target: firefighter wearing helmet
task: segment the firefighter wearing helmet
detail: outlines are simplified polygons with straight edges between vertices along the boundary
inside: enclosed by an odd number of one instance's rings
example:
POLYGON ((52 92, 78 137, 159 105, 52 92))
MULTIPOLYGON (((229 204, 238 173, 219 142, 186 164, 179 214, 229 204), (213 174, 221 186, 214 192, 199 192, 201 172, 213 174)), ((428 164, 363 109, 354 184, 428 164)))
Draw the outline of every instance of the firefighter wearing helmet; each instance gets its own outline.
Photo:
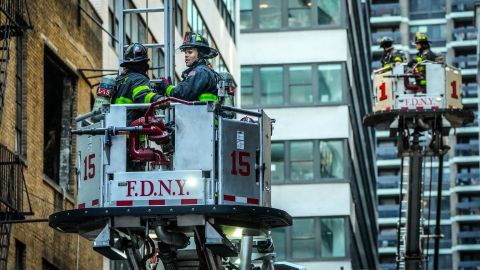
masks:
MULTIPOLYGON (((126 48, 124 55, 124 60, 120 65, 124 69, 116 79, 115 87, 113 93, 112 100, 114 104, 148 103, 154 102, 162 97, 150 88, 150 80, 147 75, 148 67, 149 69, 148 62, 149 61, 146 48, 142 45, 138 43, 133 43, 126 48)), ((137 111, 131 110, 128 114, 127 119, 128 123, 142 116, 141 113, 137 111)))
POLYGON ((380 39, 380 47, 384 49, 382 50, 384 51, 382 56, 381 61, 383 67, 391 67, 396 63, 400 63, 404 61, 403 53, 400 51, 396 50, 393 46, 393 39, 387 36, 380 39))
POLYGON ((425 34, 421 33, 417 33, 415 40, 415 45, 418 51, 415 57, 409 62, 409 66, 415 65, 415 71, 423 74, 422 78, 417 79, 417 83, 424 89, 426 89, 426 83, 427 83, 425 74, 426 68, 424 65, 418 64, 424 61, 430 61, 434 62, 436 61, 442 63, 443 61, 440 56, 439 58, 435 53, 431 51, 430 46, 430 42, 425 34))
POLYGON ((170 84, 169 80, 162 80, 158 86, 158 91, 165 94, 165 96, 173 97, 189 101, 218 101, 218 89, 217 84, 220 80, 220 75, 211 68, 209 66, 207 59, 213 58, 218 55, 218 51, 210 47, 207 40, 202 35, 194 33, 188 32, 184 36, 183 43, 179 48, 185 55, 185 61, 187 68, 182 74, 182 81, 175 86, 170 84))

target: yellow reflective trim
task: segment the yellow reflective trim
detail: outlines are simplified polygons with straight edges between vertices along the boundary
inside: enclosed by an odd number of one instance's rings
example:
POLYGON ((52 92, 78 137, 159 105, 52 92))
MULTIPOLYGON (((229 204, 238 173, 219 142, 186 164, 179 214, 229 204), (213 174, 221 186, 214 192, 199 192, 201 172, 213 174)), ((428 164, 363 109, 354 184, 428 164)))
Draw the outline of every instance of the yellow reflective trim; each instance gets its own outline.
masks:
POLYGON ((416 59, 418 63, 422 62, 423 60, 423 58, 421 57, 417 57, 416 59))
POLYGON ((395 57, 397 58, 392 59, 397 62, 398 61, 402 61, 402 58, 400 57, 395 57))
POLYGON ((197 34, 196 40, 198 41, 202 41, 202 38, 198 35, 197 34))
POLYGON ((218 101, 218 96, 215 95, 211 93, 204 93, 200 95, 199 100, 200 101, 218 101))
POLYGON ((166 96, 170 96, 171 91, 175 88, 174 87, 173 85, 169 85, 166 89, 165 94, 166 92, 166 96))
POLYGON ((144 103, 151 103, 152 96, 153 98, 156 94, 152 92, 151 92, 147 94, 144 99, 144 103))
POLYGON ((120 97, 116 99, 114 103, 115 104, 131 104, 134 102, 131 99, 123 97, 120 97))
POLYGON ((139 86, 133 89, 132 94, 132 99, 135 100, 136 95, 137 95, 141 92, 149 89, 149 86, 145 85, 141 85, 143 86, 139 86))
POLYGON ((392 67, 392 63, 387 63, 383 65, 385 66, 383 67, 392 67))

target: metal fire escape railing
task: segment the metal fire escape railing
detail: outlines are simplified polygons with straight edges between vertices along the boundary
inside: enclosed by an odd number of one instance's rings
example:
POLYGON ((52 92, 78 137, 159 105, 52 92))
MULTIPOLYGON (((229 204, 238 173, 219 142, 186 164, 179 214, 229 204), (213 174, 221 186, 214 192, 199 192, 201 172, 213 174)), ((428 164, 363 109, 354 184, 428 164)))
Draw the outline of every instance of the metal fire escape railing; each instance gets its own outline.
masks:
POLYGON ((0 270, 6 269, 8 256, 8 251, 10 240, 11 225, 10 221, 25 219, 25 216, 33 214, 31 205, 27 190, 23 171, 24 165, 19 156, 10 151, 4 146, 0 144, 0 270), (26 201, 28 205, 28 211, 24 211, 26 207, 25 202, 26 201), (28 195, 24 200, 24 194, 28 195))
POLYGON ((7 71, 7 66, 9 59, 10 38, 16 36, 22 35, 27 29, 31 29, 32 27, 26 3, 26 0, 0 0, 0 125, 2 121, 6 85, 7 71))
MULTIPOLYGON (((31 206, 26 187, 23 171, 24 166, 19 157, 4 146, 0 144, 0 270, 6 269, 8 258, 10 241, 11 225, 10 221, 25 219, 25 215, 32 214, 31 206), (28 212, 24 211, 24 191, 27 195, 27 199, 29 208, 28 212)), ((10 41, 12 37, 21 35, 28 29, 32 29, 26 3, 26 0, 0 0, 0 126, 2 122, 8 65, 10 57, 10 41)))

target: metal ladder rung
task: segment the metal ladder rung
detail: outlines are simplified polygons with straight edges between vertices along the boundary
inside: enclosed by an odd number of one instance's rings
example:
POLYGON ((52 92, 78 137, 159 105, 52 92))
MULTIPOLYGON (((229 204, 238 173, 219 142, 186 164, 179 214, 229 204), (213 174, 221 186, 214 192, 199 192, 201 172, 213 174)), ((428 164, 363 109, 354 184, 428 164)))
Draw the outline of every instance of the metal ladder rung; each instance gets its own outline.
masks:
MULTIPOLYGON (((159 44, 152 43, 148 44, 142 44, 144 47, 149 48, 164 48, 165 45, 163 44, 159 44)), ((126 48, 130 45, 125 45, 124 48, 126 48)))
POLYGON ((132 14, 136 13, 136 14, 140 13, 155 12, 163 12, 164 10, 164 8, 144 8, 140 9, 125 9, 123 10, 124 14, 132 14))

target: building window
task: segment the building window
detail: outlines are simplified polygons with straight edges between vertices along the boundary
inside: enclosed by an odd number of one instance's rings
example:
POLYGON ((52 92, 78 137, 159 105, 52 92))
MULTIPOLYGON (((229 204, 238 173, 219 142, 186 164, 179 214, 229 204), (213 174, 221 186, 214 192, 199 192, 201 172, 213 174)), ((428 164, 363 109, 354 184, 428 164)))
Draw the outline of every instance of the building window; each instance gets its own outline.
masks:
POLYGON ((262 31, 317 28, 336 27, 344 25, 344 15, 345 5, 344 1, 338 0, 248 0, 240 2, 240 30, 245 31, 262 31))
POLYGON ((272 184, 299 183, 309 183, 337 179, 345 179, 345 150, 345 140, 307 140, 305 141, 295 141, 273 142, 271 148, 271 162, 272 184))
MULTIPOLYGON (((436 24, 434 25, 411 26, 410 29, 410 40, 414 41, 417 33, 427 33, 428 37, 431 42, 431 46, 435 47, 444 46, 446 45, 446 25, 444 24, 436 24)), ((411 44, 411 47, 414 48, 414 44, 411 44)))
POLYGON ((436 18, 440 18, 444 16, 446 9, 445 0, 410 0, 410 19, 419 19, 436 18))
POLYGON ((299 27, 311 27, 312 1, 295 0, 288 0, 288 26, 292 28, 299 27))
MULTIPOLYGON (((215 0, 218 10, 224 21, 227 29, 234 42, 236 42, 235 23, 235 11, 236 1, 234 0, 215 0)), ((243 5, 244 0, 240 0, 240 5, 243 5)), ((250 1, 244 1, 248 3, 250 1)))
POLYGON ((23 80, 24 76, 24 39, 22 35, 18 35, 16 39, 16 73, 15 77, 16 83, 16 117, 15 121, 16 141, 16 153, 20 156, 24 158, 26 157, 26 151, 25 147, 26 141, 24 129, 25 129, 25 123, 24 119, 25 115, 24 106, 25 108, 24 99, 25 101, 24 88, 24 84, 23 80))
POLYGON ((115 16, 116 8, 115 0, 109 0, 108 5, 108 11, 109 29, 112 36, 114 36, 109 39, 109 45, 113 47, 116 51, 117 47, 117 43, 114 38, 114 37, 118 39, 118 35, 119 31, 118 32, 119 27, 119 23, 117 17, 115 16))
POLYGON ((243 66, 241 71, 242 79, 242 106, 246 108, 267 107, 303 106, 341 104, 344 99, 345 69, 343 64, 339 63, 334 63, 330 64, 314 64, 292 65, 266 66, 243 66))
POLYGON ((272 230, 272 236, 278 260, 311 260, 327 258, 346 257, 346 232, 347 234, 346 219, 343 217, 309 217, 307 218, 293 218, 293 226, 285 228, 277 228, 272 230))
POLYGON ((25 244, 17 240, 15 242, 15 270, 25 270, 26 268, 26 248, 25 244))
POLYGON ((59 270, 59 268, 58 268, 46 260, 44 259, 42 259, 42 270, 59 270))
POLYGON ((69 171, 71 158, 70 151, 62 151, 62 149, 69 149, 71 146, 71 137, 67 127, 72 126, 72 117, 76 102, 75 99, 75 92, 73 88, 73 79, 70 72, 59 58, 54 55, 50 50, 46 49, 44 60, 44 151, 43 156, 44 160, 43 169, 46 179, 65 187, 69 184, 72 179, 69 171), (60 180, 69 182, 60 182, 60 180))

